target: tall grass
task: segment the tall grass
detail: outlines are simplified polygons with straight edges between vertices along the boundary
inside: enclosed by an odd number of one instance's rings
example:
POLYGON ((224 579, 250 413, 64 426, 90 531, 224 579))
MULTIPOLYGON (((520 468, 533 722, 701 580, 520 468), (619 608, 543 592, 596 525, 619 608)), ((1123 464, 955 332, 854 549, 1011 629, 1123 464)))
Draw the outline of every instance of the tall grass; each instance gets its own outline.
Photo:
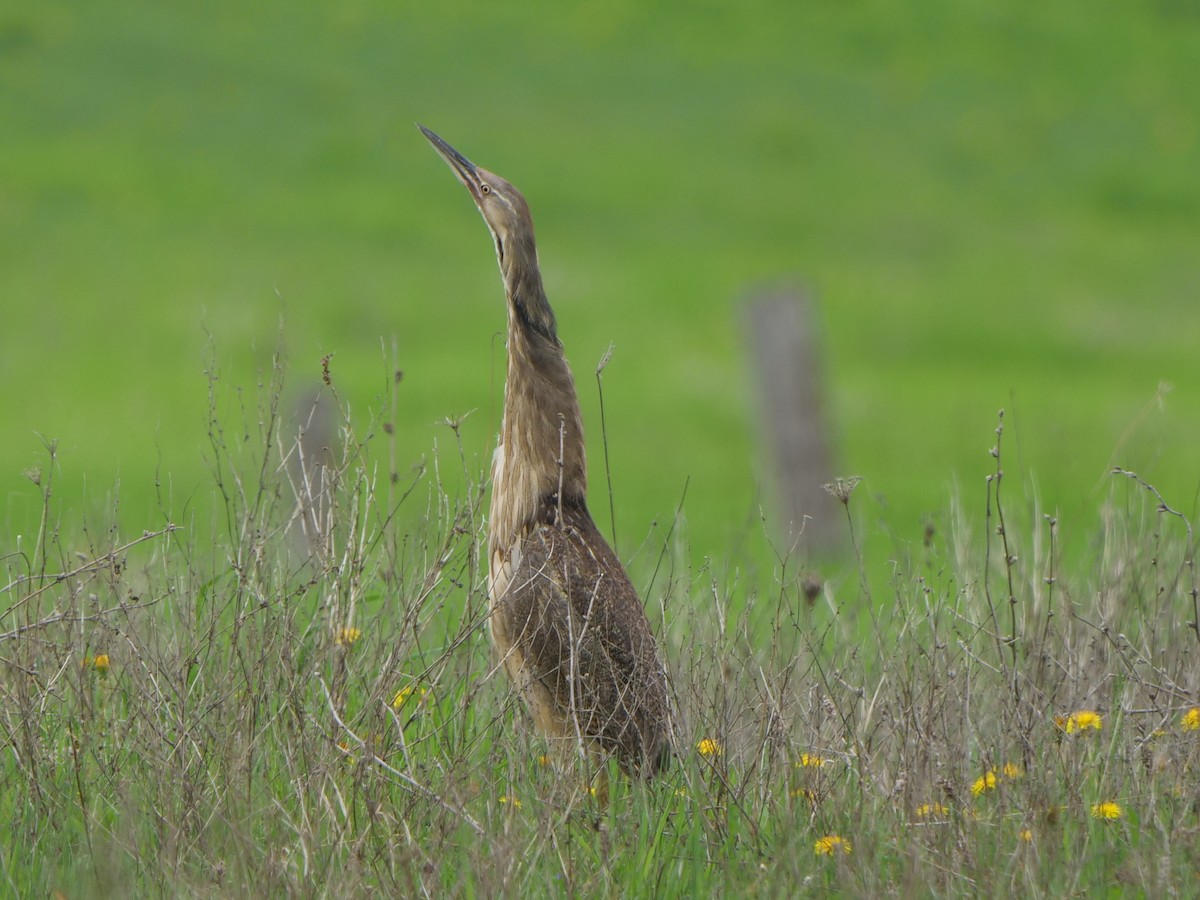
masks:
MULTIPOLYGON (((481 551, 484 474, 470 471, 452 420, 426 468, 399 473, 387 449, 394 433, 390 393, 368 422, 355 421, 330 384, 294 417, 285 410, 281 360, 267 382, 245 395, 211 375, 210 456, 222 527, 200 528, 164 493, 162 518, 141 535, 123 535, 101 518, 64 522, 54 500, 55 448, 36 477, 45 497, 39 533, 5 553, 0 618, 0 705, 4 891, 16 895, 304 896, 569 894, 699 896, 721 891, 775 895, 1060 895, 1120 888, 1157 895, 1183 892, 1197 871, 1199 730, 1195 549, 1190 523, 1137 474, 1119 470, 1097 523, 1062 522, 1037 509, 1009 505, 1000 428, 981 510, 963 501, 950 529, 895 566, 886 595, 870 586, 868 553, 823 585, 785 552, 767 583, 748 583, 735 558, 692 569, 675 533, 642 556, 634 574, 665 644, 681 719, 677 764, 651 786, 615 780, 606 806, 590 795, 582 766, 550 764, 489 651, 481 551), (1063 572, 1059 550, 1064 529, 1094 537, 1094 566, 1063 572), (466 490, 450 495, 438 474, 467 466, 466 490), (337 426, 313 439, 329 409, 337 426), (222 535, 198 547, 194 533, 222 535)), ((860 531, 851 483, 840 485, 848 526, 860 531)))

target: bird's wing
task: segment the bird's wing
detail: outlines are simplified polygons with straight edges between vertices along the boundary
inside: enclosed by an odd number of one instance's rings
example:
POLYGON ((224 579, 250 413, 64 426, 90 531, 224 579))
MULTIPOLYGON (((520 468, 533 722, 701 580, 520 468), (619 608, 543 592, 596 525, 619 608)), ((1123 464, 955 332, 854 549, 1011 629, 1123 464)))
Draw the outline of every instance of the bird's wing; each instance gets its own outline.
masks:
POLYGON ((522 540, 503 594, 499 596, 494 615, 500 616, 513 650, 521 655, 526 676, 536 681, 550 697, 556 715, 610 752, 614 752, 627 768, 640 770, 648 759, 654 769, 669 750, 666 681, 651 629, 634 587, 585 510, 564 511, 561 522, 537 524, 522 540))

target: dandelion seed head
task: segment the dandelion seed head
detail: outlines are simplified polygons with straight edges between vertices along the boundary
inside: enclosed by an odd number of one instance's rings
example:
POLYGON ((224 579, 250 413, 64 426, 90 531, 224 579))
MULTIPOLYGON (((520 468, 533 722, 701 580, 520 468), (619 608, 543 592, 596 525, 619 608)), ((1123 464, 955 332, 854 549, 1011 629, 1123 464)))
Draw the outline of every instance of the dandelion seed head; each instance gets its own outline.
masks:
POLYGON ((821 485, 825 491, 833 496, 844 505, 848 504, 851 495, 857 485, 863 480, 861 476, 851 476, 847 477, 838 477, 832 482, 821 485))

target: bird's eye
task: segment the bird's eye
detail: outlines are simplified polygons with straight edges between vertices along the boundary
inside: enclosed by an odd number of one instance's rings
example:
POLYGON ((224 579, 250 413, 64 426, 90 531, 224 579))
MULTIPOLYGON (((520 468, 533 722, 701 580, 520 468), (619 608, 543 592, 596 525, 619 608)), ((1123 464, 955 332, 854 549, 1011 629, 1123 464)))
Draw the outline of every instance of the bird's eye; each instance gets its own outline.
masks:
POLYGON ((480 190, 481 194, 485 196, 490 194, 492 189, 490 185, 485 182, 481 182, 480 186, 480 190))

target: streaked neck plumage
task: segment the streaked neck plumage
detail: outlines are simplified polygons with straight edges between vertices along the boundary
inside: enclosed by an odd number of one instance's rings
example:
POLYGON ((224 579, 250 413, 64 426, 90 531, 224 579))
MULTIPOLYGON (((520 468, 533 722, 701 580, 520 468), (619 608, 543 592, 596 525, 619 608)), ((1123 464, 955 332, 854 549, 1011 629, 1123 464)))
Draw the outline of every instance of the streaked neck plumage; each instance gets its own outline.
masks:
POLYGON ((496 236, 497 256, 505 288, 508 309, 507 370, 501 435, 493 463, 493 489, 489 520, 489 543, 491 552, 511 547, 525 529, 537 522, 550 520, 561 503, 583 504, 586 496, 586 462, 582 423, 572 374, 557 335, 555 318, 542 285, 532 227, 528 227, 516 241, 496 236))

